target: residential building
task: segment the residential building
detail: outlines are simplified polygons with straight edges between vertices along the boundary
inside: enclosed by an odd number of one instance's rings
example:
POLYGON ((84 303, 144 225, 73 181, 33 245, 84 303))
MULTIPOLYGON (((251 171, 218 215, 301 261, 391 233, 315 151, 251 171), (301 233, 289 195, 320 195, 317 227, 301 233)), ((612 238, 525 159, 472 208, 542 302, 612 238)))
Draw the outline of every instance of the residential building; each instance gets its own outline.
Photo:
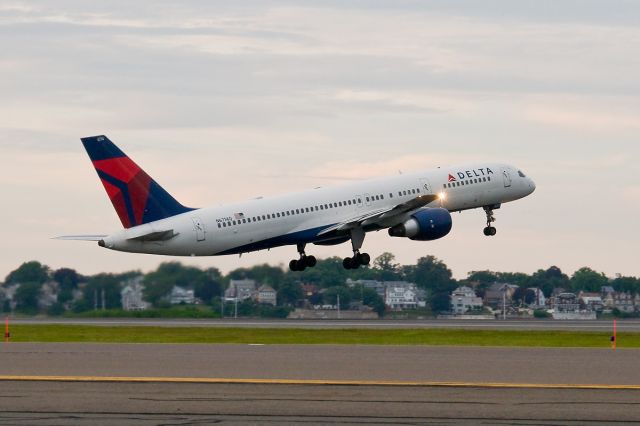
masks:
POLYGON ((483 307, 483 302, 481 298, 477 296, 475 292, 472 288, 465 286, 460 286, 451 293, 451 310, 454 314, 459 315, 464 314, 471 310, 478 309, 483 307))
POLYGON ((378 295, 384 299, 386 294, 386 289, 387 285, 384 281, 370 280, 355 280, 347 279, 346 284, 351 288, 360 285, 364 287, 364 288, 373 289, 378 295))
POLYGON ((591 292, 587 292, 581 291, 578 295, 578 299, 581 306, 584 310, 588 311, 601 312, 604 306, 602 298, 600 293, 591 292))
POLYGON ((395 283, 390 282, 386 284, 385 299, 384 297, 385 303, 391 310, 406 309, 413 309, 417 308, 418 302, 416 288, 414 284, 408 285, 402 285, 406 283, 395 282, 395 283))
POLYGON ((567 313, 576 313, 580 311, 580 304, 577 296, 575 293, 565 292, 552 297, 550 301, 552 309, 556 312, 567 313))
POLYGON ((178 304, 196 304, 195 294, 194 296, 194 290, 190 289, 186 289, 182 287, 174 286, 170 294, 169 299, 169 303, 173 305, 178 304))
POLYGON ((257 299, 258 303, 265 304, 270 304, 276 307, 277 301, 277 292, 271 287, 267 285, 263 285, 258 288, 257 293, 257 299))
POLYGON ((602 301, 604 306, 608 309, 617 309, 622 312, 631 313, 635 311, 635 301, 636 297, 631 295, 630 293, 622 292, 617 292, 609 292, 604 296, 602 301))
POLYGON ((502 309, 504 302, 510 307, 512 300, 513 296, 518 286, 516 285, 505 283, 494 283, 486 289, 484 297, 484 304, 491 307, 495 309, 502 309))
POLYGON ((122 308, 126 311, 138 311, 147 309, 149 307, 149 303, 143 300, 143 292, 144 288, 143 281, 143 277, 139 276, 123 283, 124 286, 120 293, 122 308))
POLYGON ((225 299, 228 301, 236 301, 234 300, 242 301, 251 298, 257 288, 256 281, 251 279, 244 279, 242 280, 230 280, 229 286, 225 292, 225 299))

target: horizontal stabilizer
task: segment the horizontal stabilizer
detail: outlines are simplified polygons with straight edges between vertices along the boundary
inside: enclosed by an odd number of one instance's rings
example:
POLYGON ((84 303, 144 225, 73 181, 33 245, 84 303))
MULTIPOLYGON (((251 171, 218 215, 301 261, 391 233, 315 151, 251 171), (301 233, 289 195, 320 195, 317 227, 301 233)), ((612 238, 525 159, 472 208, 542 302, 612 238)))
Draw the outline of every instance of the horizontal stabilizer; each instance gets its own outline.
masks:
POLYGON ((61 240, 85 241, 99 241, 107 237, 107 235, 70 235, 68 236, 62 236, 54 237, 54 239, 61 240))
POLYGON ((175 236, 179 235, 172 230, 166 230, 164 231, 160 231, 152 232, 142 235, 127 239, 130 241, 165 241, 175 237, 175 236))

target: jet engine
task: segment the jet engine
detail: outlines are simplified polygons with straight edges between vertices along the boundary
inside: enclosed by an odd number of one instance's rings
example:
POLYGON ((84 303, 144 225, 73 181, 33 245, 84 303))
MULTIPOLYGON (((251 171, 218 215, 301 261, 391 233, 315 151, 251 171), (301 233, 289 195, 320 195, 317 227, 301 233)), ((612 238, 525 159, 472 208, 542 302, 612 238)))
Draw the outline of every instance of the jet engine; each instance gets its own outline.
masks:
POLYGON ((450 231, 452 227, 452 219, 449 211, 443 208, 428 208, 419 211, 412 215, 410 219, 403 223, 389 228, 388 232, 391 237, 406 237, 412 240, 425 241, 435 240, 446 236, 450 231))

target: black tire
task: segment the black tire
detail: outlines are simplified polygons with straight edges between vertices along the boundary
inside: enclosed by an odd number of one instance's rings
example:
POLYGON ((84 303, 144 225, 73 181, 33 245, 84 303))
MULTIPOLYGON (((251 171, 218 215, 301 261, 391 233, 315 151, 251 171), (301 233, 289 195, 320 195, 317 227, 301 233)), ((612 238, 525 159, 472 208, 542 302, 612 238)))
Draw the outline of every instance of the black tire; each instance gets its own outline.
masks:
POLYGON ((343 267, 348 270, 353 269, 353 267, 352 258, 351 258, 348 257, 343 259, 343 267))
POLYGON ((312 256, 306 256, 304 257, 305 265, 310 268, 316 266, 317 262, 315 256, 310 255, 312 256))
POLYGON ((494 227, 490 227, 489 230, 489 235, 491 236, 495 236, 497 233, 497 229, 494 227))
POLYGON ((484 235, 486 236, 490 236, 490 227, 485 227, 483 231, 484 235))
POLYGON ((291 271, 299 271, 299 264, 298 260, 294 259, 289 262, 289 267, 291 271))
POLYGON ((369 265, 369 264, 371 260, 370 255, 367 253, 360 253, 362 254, 358 254, 358 260, 359 264, 364 266, 369 265))

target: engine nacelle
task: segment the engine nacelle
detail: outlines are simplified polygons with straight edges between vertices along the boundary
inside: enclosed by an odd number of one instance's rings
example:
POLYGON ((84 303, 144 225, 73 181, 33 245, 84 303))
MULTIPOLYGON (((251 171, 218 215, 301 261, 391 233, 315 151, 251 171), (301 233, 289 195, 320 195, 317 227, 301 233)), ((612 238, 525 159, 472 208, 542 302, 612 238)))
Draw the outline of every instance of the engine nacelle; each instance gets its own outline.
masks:
POLYGON ((452 227, 452 219, 449 211, 443 208, 429 208, 419 211, 412 215, 410 219, 403 223, 388 229, 389 235, 395 237, 405 237, 413 240, 424 241, 436 240, 445 236, 449 233, 452 227))

